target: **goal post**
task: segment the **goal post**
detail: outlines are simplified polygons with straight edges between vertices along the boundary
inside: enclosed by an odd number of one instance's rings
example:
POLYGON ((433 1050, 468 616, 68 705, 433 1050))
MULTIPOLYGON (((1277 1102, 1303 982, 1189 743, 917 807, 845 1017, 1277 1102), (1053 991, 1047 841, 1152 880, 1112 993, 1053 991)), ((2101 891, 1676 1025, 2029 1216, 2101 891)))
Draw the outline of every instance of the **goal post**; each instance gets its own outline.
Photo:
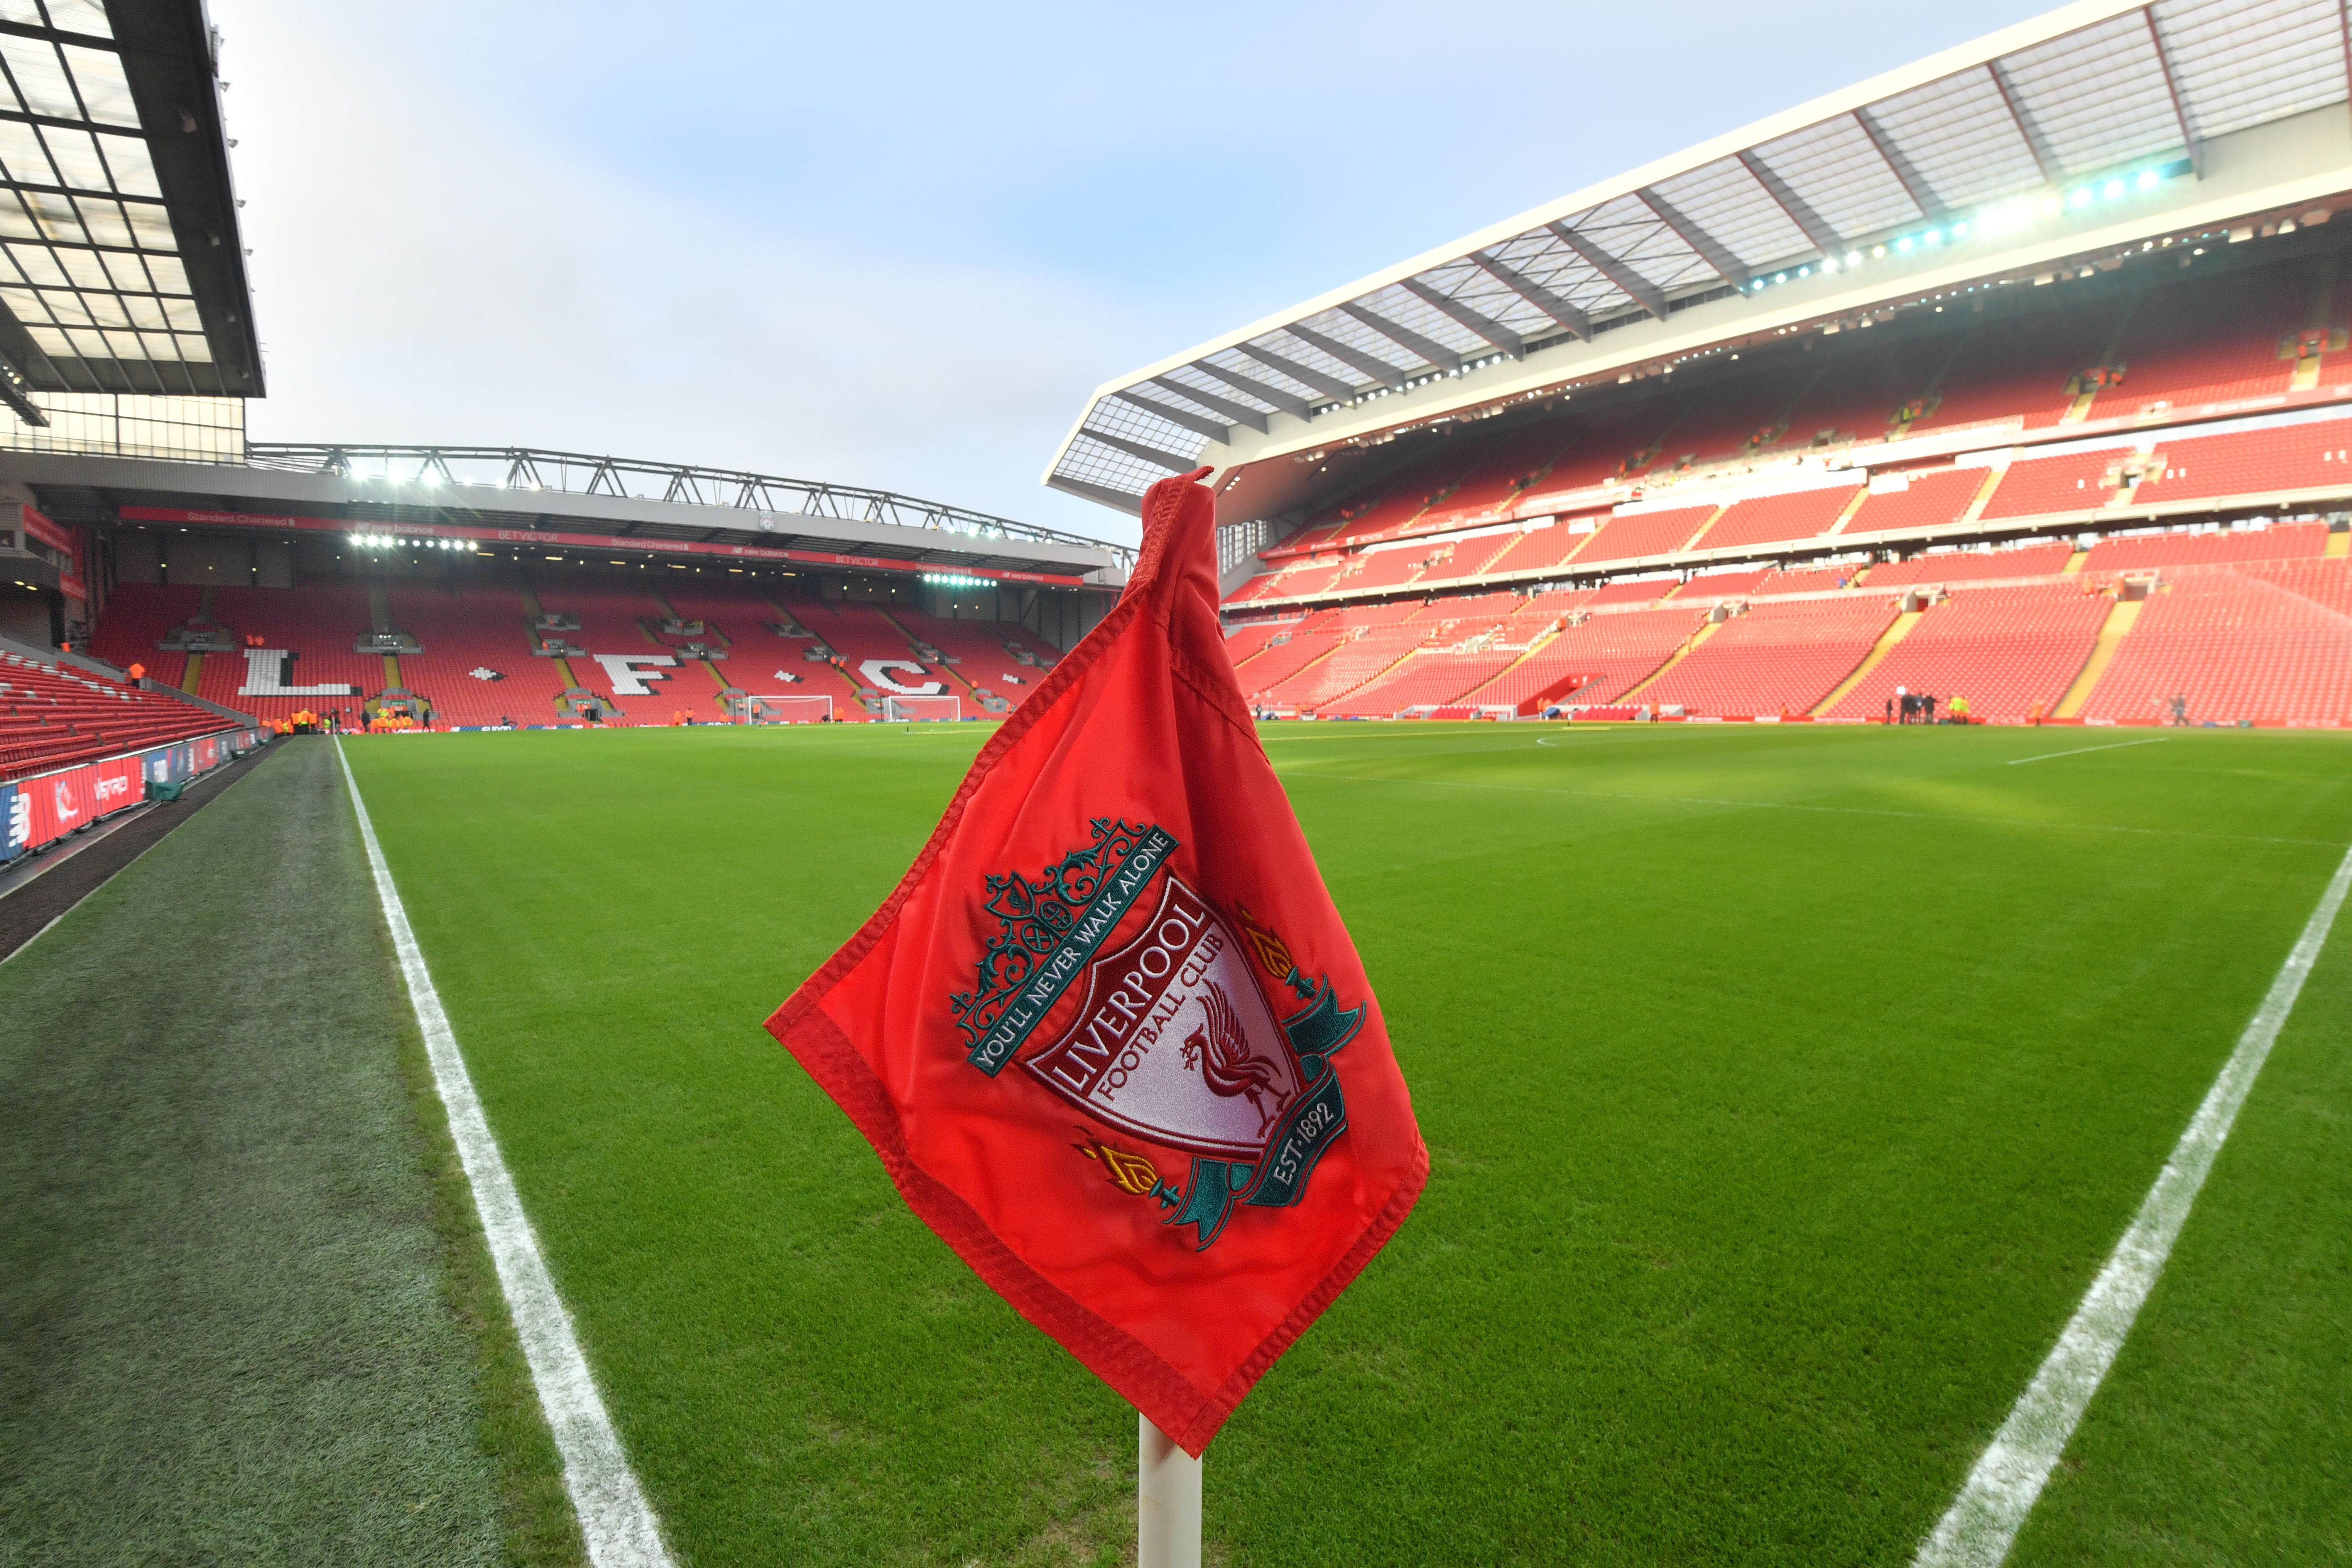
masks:
POLYGON ((811 723, 831 721, 834 717, 833 697, 826 694, 782 694, 778 695, 747 695, 740 700, 741 721, 748 724, 811 723))
POLYGON ((962 716, 961 698, 953 695, 930 695, 919 696, 889 694, 884 700, 884 717, 887 721, 960 721, 962 716))

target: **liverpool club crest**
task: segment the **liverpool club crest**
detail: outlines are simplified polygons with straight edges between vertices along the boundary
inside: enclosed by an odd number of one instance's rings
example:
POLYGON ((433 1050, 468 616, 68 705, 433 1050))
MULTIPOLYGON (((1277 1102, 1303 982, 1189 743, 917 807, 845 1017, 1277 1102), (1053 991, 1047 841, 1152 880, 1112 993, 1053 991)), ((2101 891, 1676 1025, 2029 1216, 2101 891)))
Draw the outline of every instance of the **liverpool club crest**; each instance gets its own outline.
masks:
POLYGON ((1114 1182, 1168 1208, 1167 1224, 1194 1226, 1200 1249, 1214 1242, 1236 1205, 1284 1208, 1301 1201, 1318 1160, 1346 1128, 1345 1102, 1328 1058, 1358 1032, 1362 1008, 1340 1006, 1327 978, 1307 983, 1278 935, 1237 907, 1230 916, 1178 877, 1170 864, 1177 842, 1161 829, 1102 819, 1093 823, 1094 842, 1031 879, 1018 874, 989 878, 987 906, 1003 926, 979 963, 979 988, 950 998, 971 1065, 993 1078, 1009 1063, 1099 1126, 1192 1159, 1182 1192, 1159 1178, 1149 1158, 1093 1140, 1077 1147, 1109 1168, 1154 1170, 1148 1186, 1114 1182), (1286 990, 1279 1007, 1268 997, 1267 982, 1286 990))

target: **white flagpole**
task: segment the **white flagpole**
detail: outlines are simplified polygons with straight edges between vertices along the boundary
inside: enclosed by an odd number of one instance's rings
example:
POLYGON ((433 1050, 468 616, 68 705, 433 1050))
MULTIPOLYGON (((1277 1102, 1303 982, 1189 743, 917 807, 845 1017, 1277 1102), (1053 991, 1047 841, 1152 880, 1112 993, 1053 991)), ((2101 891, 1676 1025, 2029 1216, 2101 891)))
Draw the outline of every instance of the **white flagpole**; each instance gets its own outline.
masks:
POLYGON ((1139 1414, 1138 1521, 1138 1568, 1201 1568, 1202 1461, 1185 1453, 1147 1416, 1139 1414))

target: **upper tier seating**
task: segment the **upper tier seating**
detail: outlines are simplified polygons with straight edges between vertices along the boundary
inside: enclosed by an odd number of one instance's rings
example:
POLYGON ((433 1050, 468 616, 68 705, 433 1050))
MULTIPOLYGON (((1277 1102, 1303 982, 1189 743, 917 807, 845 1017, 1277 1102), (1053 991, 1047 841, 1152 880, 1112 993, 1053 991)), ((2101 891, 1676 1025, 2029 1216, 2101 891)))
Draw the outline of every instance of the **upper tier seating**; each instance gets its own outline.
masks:
POLYGON ((1584 548, 1574 554, 1574 565, 1579 571, 1602 563, 1672 554, 1686 547, 1694 535, 1716 513, 1717 508, 1707 505, 1612 515, 1584 548))
POLYGON ((2054 574, 2063 572, 2073 552, 2073 545, 2063 541, 1990 551, 1948 551, 1923 554, 1908 561, 1886 563, 1872 568, 1867 583, 1871 589, 1927 584, 1951 584, 1964 582, 2054 574))
POLYGON ((2033 586, 1968 589, 1927 610, 1902 640, 1830 711, 1831 718, 1883 718, 1895 689, 1934 694, 1948 711, 1954 697, 1967 698, 1972 718, 1985 721, 2019 722, 2053 710, 2083 668, 2113 602, 2074 583, 2033 586))
POLYGON ((2121 316, 2121 305, 2109 299, 2079 310, 2047 311, 1974 327, 1944 370, 1933 406, 1908 428, 1917 435, 2018 417, 2026 430, 2056 425, 2074 400, 2067 383, 2095 364, 2121 316))
MULTIPOLYGON (((1487 562, 1485 570, 1489 576, 1503 577, 1517 573, 1557 567, 1592 537, 1591 525, 1579 531, 1567 518, 1520 535, 1487 562)), ((1595 526, 1597 520, 1582 519, 1575 521, 1595 526)))
POLYGON ((2309 261, 2242 270, 2219 288, 2197 278, 2150 289, 2139 298, 2122 337, 2120 357, 2126 369, 2122 384, 2099 392, 2093 411, 2101 416, 2141 414, 2168 407, 2176 411, 2287 391, 2294 362, 2279 354, 2279 339, 2303 327, 2318 280, 2309 261))
POLYGON ((2084 707, 2084 717, 2126 722, 2155 722, 2172 696, 2185 696, 2190 721, 2352 722, 2352 585, 2344 559, 2203 572, 2166 584, 2149 598, 2084 707))
POLYGON ((1859 486, 1841 486, 1740 500, 1726 509, 1696 542, 1694 548, 1704 550, 1744 547, 1809 539, 1831 531, 1855 499, 1859 486))
POLYGON ((2328 533, 2324 523, 2278 525, 2264 529, 2198 533, 2181 532, 2101 540, 2089 552, 2083 570, 2093 574, 2323 556, 2328 533))
POLYGON ((1993 473, 1985 468, 1957 468, 1913 473, 1904 489, 1884 489, 1868 496, 1840 533, 1850 537, 1892 531, 1922 530, 1958 522, 1993 473))
POLYGON ((1639 701, 1664 706, 1680 704, 1692 713, 1722 716, 1806 714, 1855 668, 1895 616, 1891 599, 1873 593, 1847 598, 1763 604, 1725 625, 1639 695, 1639 701))
POLYGON ((234 721, 179 698, 117 684, 68 665, 43 663, 12 654, 0 657, 0 782, 219 731, 234 721))
POLYGON ((2167 437, 2158 446, 2156 455, 2163 458, 2164 472, 2143 481, 2133 499, 2142 504, 2343 487, 2352 472, 2352 420, 2328 420, 2201 437, 2167 437))
POLYGON ((2119 468, 2135 455, 2127 443, 2051 457, 2022 458, 2011 464, 1979 516, 1985 520, 2085 511, 2108 506, 2116 488, 2114 478, 2119 468))

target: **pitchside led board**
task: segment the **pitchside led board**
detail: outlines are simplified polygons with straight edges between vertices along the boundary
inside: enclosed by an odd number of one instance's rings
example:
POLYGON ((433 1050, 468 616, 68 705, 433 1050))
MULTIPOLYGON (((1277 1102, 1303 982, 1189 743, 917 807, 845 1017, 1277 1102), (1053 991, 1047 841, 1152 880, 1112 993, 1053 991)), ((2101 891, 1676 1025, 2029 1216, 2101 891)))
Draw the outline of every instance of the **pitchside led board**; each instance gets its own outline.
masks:
POLYGON ((768 1026, 869 1137, 909 1205, 998 1291, 1196 1457, 1255 1382, 1393 1234, 1423 1187, 1429 1163, 1371 988, 1257 738, 1217 626, 1212 496, 1191 477, 1162 481, 1145 499, 1142 555, 1120 603, 1015 712, 981 753, 930 840, 881 910, 777 1011, 768 1026))

